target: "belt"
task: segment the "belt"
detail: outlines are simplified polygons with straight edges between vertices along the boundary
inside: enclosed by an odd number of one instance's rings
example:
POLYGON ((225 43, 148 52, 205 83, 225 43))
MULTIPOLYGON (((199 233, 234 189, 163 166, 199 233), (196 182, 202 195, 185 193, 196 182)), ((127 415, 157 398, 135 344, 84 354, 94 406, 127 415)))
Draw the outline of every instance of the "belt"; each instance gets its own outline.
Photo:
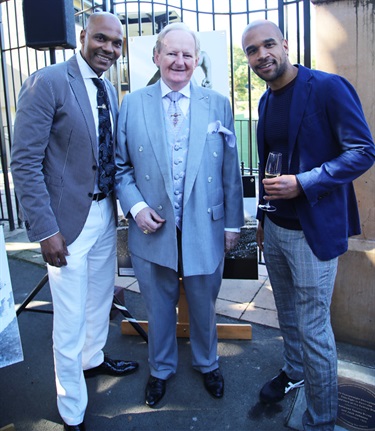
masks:
POLYGON ((92 200, 98 202, 102 200, 108 196, 104 193, 102 192, 100 193, 94 194, 92 198, 92 200))

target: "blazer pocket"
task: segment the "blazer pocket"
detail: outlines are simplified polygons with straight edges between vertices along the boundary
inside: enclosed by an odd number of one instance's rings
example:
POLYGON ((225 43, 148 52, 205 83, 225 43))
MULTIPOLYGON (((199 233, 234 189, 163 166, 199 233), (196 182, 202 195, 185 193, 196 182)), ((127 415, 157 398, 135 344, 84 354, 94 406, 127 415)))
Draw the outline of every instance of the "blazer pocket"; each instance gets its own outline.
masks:
POLYGON ((45 182, 48 186, 49 185, 60 187, 62 186, 63 182, 63 180, 61 176, 56 176, 46 175, 44 176, 45 182))
POLYGON ((313 113, 311 113, 307 115, 303 118, 303 123, 308 127, 314 127, 320 124, 321 124, 321 122, 324 118, 324 112, 321 110, 320 110, 313 113))
POLYGON ((216 140, 216 143, 219 143, 223 141, 223 137, 221 133, 214 133, 210 134, 210 133, 206 135, 206 141, 210 143, 215 143, 216 140))
POLYGON ((218 220, 224 217, 224 205, 223 203, 212 207, 212 219, 214 220, 218 220))

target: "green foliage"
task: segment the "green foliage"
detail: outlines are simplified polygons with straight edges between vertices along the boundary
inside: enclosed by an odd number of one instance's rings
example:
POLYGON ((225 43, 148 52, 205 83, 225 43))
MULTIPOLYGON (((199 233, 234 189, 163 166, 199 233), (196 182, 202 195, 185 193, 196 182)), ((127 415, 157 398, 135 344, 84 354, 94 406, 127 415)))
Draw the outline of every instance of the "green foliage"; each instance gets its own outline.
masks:
POLYGON ((249 69, 246 57, 241 47, 237 46, 233 46, 233 74, 235 97, 236 106, 241 110, 247 109, 248 103, 248 89, 250 85, 251 108, 254 113, 257 108, 259 100, 266 88, 264 81, 249 69), (250 83, 249 80, 249 75, 250 77, 250 83))
POLYGON ((235 94, 235 98, 237 102, 242 101, 247 101, 248 95, 248 88, 247 90, 248 82, 248 69, 249 71, 247 60, 242 49, 238 46, 234 46, 233 58, 234 64, 234 77, 233 75, 234 82, 235 94))

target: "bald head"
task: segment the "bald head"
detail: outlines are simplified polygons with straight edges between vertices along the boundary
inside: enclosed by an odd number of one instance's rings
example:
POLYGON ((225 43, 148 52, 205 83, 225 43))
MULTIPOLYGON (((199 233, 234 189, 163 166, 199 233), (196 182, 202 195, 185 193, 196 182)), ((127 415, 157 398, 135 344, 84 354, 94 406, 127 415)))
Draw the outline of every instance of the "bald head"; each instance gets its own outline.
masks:
POLYGON ((122 52, 123 34, 123 30, 121 22, 116 16, 108 12, 96 12, 89 17, 86 28, 81 31, 80 40, 82 45, 81 50, 82 56, 89 65, 99 76, 104 72, 109 69, 112 64, 118 59, 122 52))
POLYGON ((119 29, 120 27, 122 32, 122 25, 120 20, 113 14, 109 12, 95 12, 89 16, 86 23, 86 29, 87 29, 92 26, 96 25, 97 22, 105 20, 105 21, 113 23, 114 26, 119 26, 119 29))
POLYGON ((264 20, 258 20, 249 24, 245 29, 242 36, 242 46, 248 61, 250 68, 274 90, 281 88, 291 81, 296 75, 299 70, 290 63, 288 55, 289 51, 288 47, 288 43, 283 37, 282 33, 276 24, 270 21, 264 20))
POLYGON ((281 40, 283 39, 283 35, 281 31, 278 26, 274 23, 270 21, 266 20, 257 20, 248 24, 245 28, 242 35, 242 47, 245 52, 244 40, 245 41, 247 34, 255 30, 259 29, 263 27, 268 30, 269 34, 274 36, 277 39, 281 40))

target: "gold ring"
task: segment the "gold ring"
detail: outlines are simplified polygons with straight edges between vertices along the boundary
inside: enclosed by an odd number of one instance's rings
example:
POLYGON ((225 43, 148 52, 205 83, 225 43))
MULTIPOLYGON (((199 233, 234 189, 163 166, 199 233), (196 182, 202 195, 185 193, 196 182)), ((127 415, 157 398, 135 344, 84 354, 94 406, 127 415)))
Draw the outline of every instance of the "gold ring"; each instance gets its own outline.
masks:
POLYGON ((149 234, 149 231, 147 229, 142 232, 146 235, 149 234))

